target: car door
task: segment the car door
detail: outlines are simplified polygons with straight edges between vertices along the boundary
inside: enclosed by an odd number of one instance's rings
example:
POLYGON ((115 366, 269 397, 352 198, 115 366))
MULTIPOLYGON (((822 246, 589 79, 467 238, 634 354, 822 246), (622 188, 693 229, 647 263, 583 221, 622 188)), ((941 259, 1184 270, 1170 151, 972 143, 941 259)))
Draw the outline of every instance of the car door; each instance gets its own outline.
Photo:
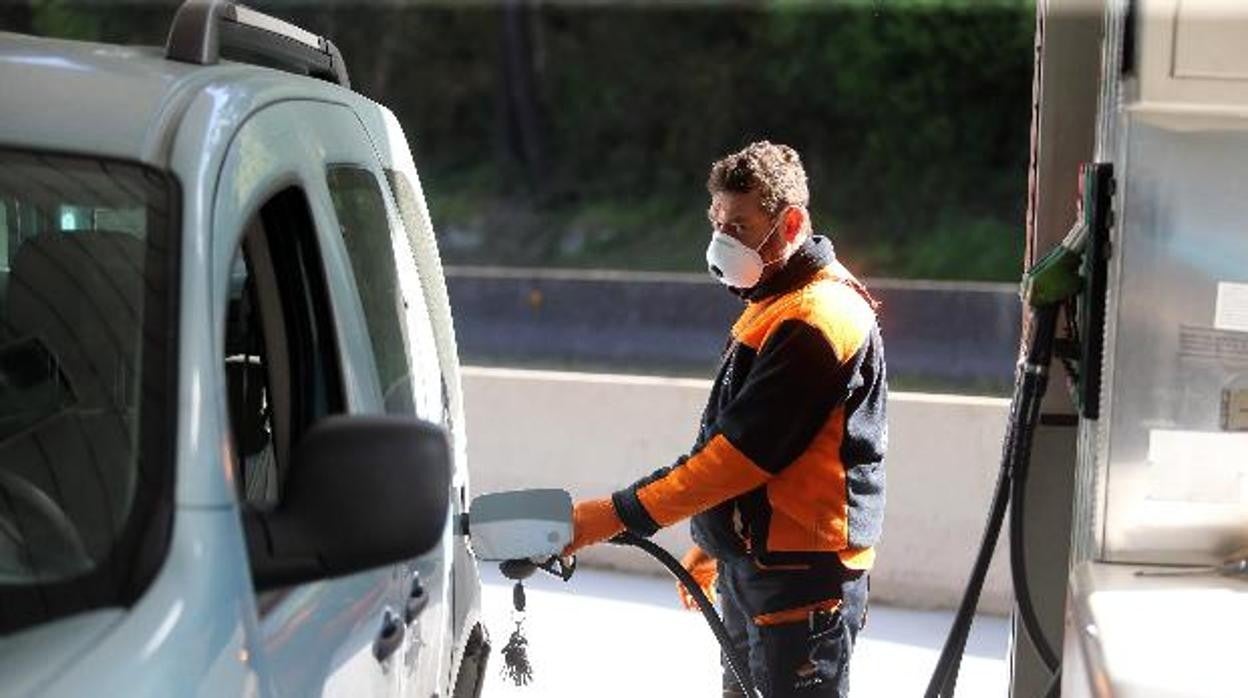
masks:
MULTIPOLYGON (((373 354, 376 380, 386 413, 413 416, 449 427, 446 388, 438 361, 437 348, 427 305, 411 252, 381 170, 374 161, 365 167, 357 163, 333 163, 326 172, 344 246, 351 263, 373 354)), ((451 529, 449 522, 442 542, 426 555, 409 561, 401 569, 411 588, 403 609, 408 634, 404 650, 403 696, 447 695, 450 645, 448 572, 451 529)))
MULTIPOLYGON (((241 507, 279 507, 291 453, 308 427, 322 417, 339 412, 383 413, 385 406, 365 319, 327 181, 329 165, 368 166, 372 150, 355 116, 344 107, 324 102, 288 100, 260 109, 240 128, 223 162, 214 209, 214 229, 240 240, 220 277, 227 303, 224 356, 234 455, 233 474, 241 507)), ((357 574, 266 592, 256 598, 259 632, 257 661, 269 690, 279 696, 397 696, 401 689, 408 636, 404 608, 412 589, 406 565, 391 565, 357 574)))
MULTIPOLYGON (((451 491, 452 517, 465 513, 469 488, 465 428, 456 341, 443 272, 418 173, 403 129, 393 114, 380 105, 368 104, 358 112, 378 153, 385 178, 387 198, 396 207, 399 220, 390 222, 397 239, 400 276, 414 280, 409 318, 421 325, 420 336, 432 333, 433 344, 416 343, 412 360, 425 371, 437 370, 442 423, 452 438, 455 466, 451 491)), ((468 551, 463 536, 447 535, 441 549, 418 560, 430 597, 421 636, 426 645, 421 661, 421 676, 439 676, 438 695, 449 695, 458 652, 463 651, 472 630, 479 620, 480 584, 475 560, 468 551)), ((430 692, 423 690, 406 694, 425 697, 430 692)))

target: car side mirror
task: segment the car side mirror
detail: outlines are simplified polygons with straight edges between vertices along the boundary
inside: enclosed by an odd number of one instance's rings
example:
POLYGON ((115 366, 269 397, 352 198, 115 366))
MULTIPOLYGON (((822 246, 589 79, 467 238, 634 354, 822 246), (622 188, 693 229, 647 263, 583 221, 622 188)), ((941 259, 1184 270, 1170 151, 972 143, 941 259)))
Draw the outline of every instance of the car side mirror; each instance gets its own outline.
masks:
POLYGON ((331 416, 313 425, 294 449, 282 502, 273 510, 243 512, 255 588, 264 590, 349 574, 422 555, 437 546, 448 524, 451 455, 447 436, 441 427, 412 418, 388 416, 331 416))

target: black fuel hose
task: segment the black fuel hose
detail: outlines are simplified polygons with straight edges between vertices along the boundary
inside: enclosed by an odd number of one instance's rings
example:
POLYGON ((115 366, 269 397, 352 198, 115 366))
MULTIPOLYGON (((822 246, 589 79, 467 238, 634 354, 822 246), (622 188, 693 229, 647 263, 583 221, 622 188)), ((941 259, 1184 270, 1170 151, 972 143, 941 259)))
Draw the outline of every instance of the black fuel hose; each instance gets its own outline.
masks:
POLYGON ((1010 476, 1004 467, 999 474, 977 556, 953 622, 924 695, 927 698, 949 698, 953 696, 962 657, 986 576, 1005 516, 1010 494, 1010 476))
POLYGON ((1015 387, 1002 455, 1002 462, 977 556, 957 612, 925 693, 925 698, 952 698, 970 629, 1008 506, 1010 513, 1011 571, 1018 615, 1025 631, 1049 671, 1055 674, 1060 670, 1059 660, 1044 634, 1031 598, 1026 569, 1023 517, 1026 484, 1032 441, 1039 416, 1041 401, 1046 389, 1059 307, 1055 304, 1033 308, 1029 342, 1025 359, 1016 374, 1015 387))
POLYGON ((639 548, 658 560, 684 587, 697 604, 700 611, 721 646, 725 660, 745 695, 755 697, 760 695, 755 687, 746 661, 736 650, 726 628, 711 602, 691 574, 678 560, 662 547, 646 539, 626 531, 611 539, 611 543, 639 548))
POLYGON ((1036 308, 1032 318, 1035 325, 1024 378, 1023 402, 1020 409, 1023 428, 1019 430, 1013 446, 1011 499, 1009 517, 1010 567, 1018 616, 1031 643, 1050 674, 1056 674, 1060 667, 1060 660, 1045 635, 1032 600, 1026 562, 1025 509, 1027 480, 1029 472, 1032 441, 1039 418, 1041 403, 1047 387, 1048 377, 1046 372, 1051 361, 1058 309, 1055 305, 1036 308))

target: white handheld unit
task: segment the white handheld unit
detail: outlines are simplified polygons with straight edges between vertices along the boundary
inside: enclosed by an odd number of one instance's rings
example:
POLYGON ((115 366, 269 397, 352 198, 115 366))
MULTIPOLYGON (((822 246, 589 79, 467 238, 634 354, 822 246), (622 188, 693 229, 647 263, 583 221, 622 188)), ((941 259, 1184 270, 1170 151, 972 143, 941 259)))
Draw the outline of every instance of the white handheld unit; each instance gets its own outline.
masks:
POLYGON ((468 517, 468 535, 474 556, 481 561, 502 561, 522 559, 547 559, 560 555, 572 539, 572 498, 567 491, 559 489, 529 489, 486 494, 473 498, 468 517))

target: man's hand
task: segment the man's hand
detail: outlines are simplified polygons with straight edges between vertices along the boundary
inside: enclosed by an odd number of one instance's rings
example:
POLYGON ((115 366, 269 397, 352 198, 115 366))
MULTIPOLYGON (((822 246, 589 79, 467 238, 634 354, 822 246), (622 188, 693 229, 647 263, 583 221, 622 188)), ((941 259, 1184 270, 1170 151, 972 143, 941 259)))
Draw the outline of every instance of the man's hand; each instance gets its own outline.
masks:
POLYGON ((608 497, 603 499, 588 500, 576 503, 573 513, 573 541, 563 550, 563 556, 568 557, 573 555, 582 548, 607 540, 624 531, 625 527, 615 510, 613 503, 608 497))
MULTIPOLYGON (((686 554, 682 560, 682 565, 689 571, 708 598, 712 603, 716 602, 715 584, 717 576, 717 562, 700 547, 695 545, 686 554)), ((686 609, 696 611, 700 609, 693 597, 679 581, 676 587, 682 603, 686 609)))

